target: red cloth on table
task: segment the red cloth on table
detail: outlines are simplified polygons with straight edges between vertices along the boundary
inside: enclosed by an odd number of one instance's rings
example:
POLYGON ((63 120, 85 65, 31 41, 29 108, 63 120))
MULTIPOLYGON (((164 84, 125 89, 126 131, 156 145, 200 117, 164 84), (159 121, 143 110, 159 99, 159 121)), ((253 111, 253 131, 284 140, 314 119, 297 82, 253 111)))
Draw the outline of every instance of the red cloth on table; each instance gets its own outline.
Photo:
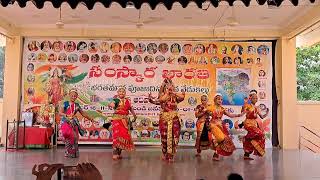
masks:
MULTIPOLYGON (((53 128, 46 128, 30 127, 26 127, 25 130, 25 145, 50 145, 50 139, 53 133, 53 128)), ((8 138, 9 140, 9 146, 13 146, 15 139, 14 133, 15 132, 11 131, 8 138)), ((22 127, 20 127, 19 130, 19 146, 22 146, 23 144, 23 136, 24 136, 22 127)))

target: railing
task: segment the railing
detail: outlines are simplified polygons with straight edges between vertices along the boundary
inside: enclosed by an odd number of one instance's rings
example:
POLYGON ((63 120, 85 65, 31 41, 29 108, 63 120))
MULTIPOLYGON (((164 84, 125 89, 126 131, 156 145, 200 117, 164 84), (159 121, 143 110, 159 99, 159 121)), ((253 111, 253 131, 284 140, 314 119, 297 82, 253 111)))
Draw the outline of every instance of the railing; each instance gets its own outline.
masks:
POLYGON ((301 124, 299 131, 299 149, 301 149, 301 147, 304 147, 311 151, 315 153, 319 153, 320 151, 320 145, 315 142, 312 141, 301 134, 301 129, 305 130, 306 131, 311 135, 316 138, 320 143, 320 135, 319 135, 308 128, 302 125, 301 124), (310 148, 310 144, 314 147, 312 148, 311 146, 310 148), (318 149, 319 151, 314 150, 314 149, 318 149), (303 143, 306 142, 308 143, 303 143))

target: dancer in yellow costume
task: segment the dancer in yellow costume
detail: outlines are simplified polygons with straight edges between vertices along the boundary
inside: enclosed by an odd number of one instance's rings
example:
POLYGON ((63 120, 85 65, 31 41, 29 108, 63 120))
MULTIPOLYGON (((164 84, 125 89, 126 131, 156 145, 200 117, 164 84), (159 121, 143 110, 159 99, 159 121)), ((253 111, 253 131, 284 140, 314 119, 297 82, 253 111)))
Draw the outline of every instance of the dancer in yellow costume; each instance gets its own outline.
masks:
POLYGON ((213 145, 213 150, 214 148, 215 152, 213 156, 213 160, 218 161, 219 159, 219 155, 226 156, 230 156, 233 152, 236 149, 232 140, 229 136, 229 133, 226 127, 222 125, 222 119, 223 115, 225 115, 231 118, 238 117, 242 116, 239 114, 232 114, 226 111, 226 109, 222 107, 222 95, 218 93, 214 96, 214 105, 207 107, 207 112, 208 110, 211 114, 212 119, 210 121, 209 130, 210 128, 209 135, 209 139, 213 145))

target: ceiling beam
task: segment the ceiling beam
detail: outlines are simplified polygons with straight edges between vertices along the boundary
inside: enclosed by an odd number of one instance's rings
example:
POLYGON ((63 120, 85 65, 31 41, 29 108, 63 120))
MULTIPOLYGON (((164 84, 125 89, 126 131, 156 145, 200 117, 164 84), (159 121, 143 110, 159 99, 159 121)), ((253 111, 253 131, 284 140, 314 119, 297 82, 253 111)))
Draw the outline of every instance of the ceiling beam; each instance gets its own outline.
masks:
POLYGON ((298 18, 292 23, 287 26, 288 27, 283 28, 282 35, 283 37, 288 38, 292 38, 302 33, 309 28, 313 27, 313 26, 318 24, 320 21, 320 5, 316 5, 308 11, 303 15, 298 18))
POLYGON ((9 37, 14 36, 19 34, 18 29, 13 23, 11 23, 5 19, 0 16, 0 33, 4 35, 9 37))
POLYGON ((122 28, 124 29, 116 28, 66 28, 62 29, 54 28, 21 28, 19 33, 23 36, 44 37, 52 36, 59 37, 75 37, 73 38, 82 37, 109 38, 116 38, 151 39, 187 39, 191 40, 202 39, 231 39, 229 38, 238 39, 275 39, 282 36, 279 30, 265 30, 261 29, 255 30, 241 30, 237 29, 221 30, 217 30, 213 31, 212 29, 206 28, 201 29, 197 28, 192 29, 184 28, 183 32, 180 28, 143 28, 139 29, 135 28, 122 28))
POLYGON ((318 27, 311 31, 307 31, 307 33, 303 33, 303 35, 297 37, 297 43, 296 43, 298 47, 304 47, 311 46, 317 44, 319 44, 320 40, 320 27, 318 27))

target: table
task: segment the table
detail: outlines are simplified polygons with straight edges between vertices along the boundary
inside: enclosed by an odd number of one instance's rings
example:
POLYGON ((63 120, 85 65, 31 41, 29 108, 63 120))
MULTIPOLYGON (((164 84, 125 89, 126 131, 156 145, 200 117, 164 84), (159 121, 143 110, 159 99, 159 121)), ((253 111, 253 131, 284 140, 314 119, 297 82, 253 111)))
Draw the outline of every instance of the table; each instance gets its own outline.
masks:
MULTIPOLYGON (((54 132, 53 128, 48 128, 30 127, 25 127, 25 139, 24 137, 25 142, 25 147, 28 148, 50 148, 51 141, 50 139, 54 132)), ((9 146, 13 146, 14 142, 15 142, 14 131, 11 131, 8 138, 9 142, 8 141, 9 146)), ((23 136, 24 136, 23 131, 23 127, 20 127, 19 130, 19 147, 22 146, 23 146, 23 136)))

